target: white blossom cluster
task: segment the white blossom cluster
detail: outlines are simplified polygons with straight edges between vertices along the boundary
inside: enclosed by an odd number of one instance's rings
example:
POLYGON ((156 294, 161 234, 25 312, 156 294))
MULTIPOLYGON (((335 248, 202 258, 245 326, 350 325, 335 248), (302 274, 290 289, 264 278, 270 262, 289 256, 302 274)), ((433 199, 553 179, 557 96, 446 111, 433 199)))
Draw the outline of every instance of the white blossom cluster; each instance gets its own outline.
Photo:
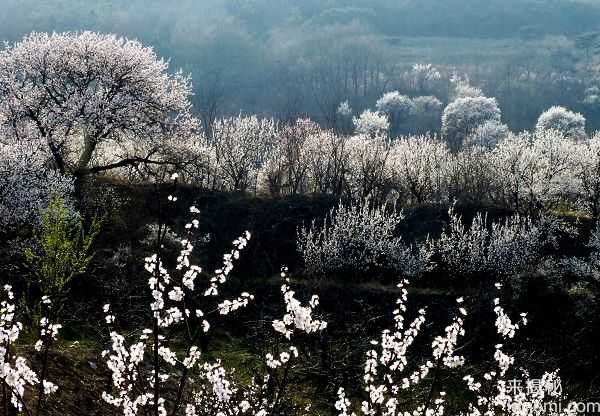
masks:
POLYGON ((435 86, 436 82, 442 78, 441 74, 438 69, 431 64, 426 64, 418 63, 413 65, 412 69, 409 74, 414 87, 417 91, 422 92, 426 90, 431 90, 435 86))
MULTIPOLYGON (((354 409, 355 401, 347 398, 344 388, 339 388, 335 407, 340 416, 373 415, 391 416, 444 415, 446 394, 444 390, 433 390, 441 367, 453 369, 465 365, 465 358, 456 354, 460 338, 465 336, 464 321, 468 313, 463 304, 463 297, 456 299, 458 312, 441 335, 433 338, 431 358, 417 365, 408 358, 408 350, 425 324, 425 310, 419 310, 416 318, 406 326, 405 320, 407 293, 405 280, 398 285, 401 293, 394 311, 394 328, 382 330, 381 340, 370 342, 375 347, 366 353, 363 381, 367 399, 361 400, 359 409, 354 409), (424 402, 420 404, 400 400, 402 392, 415 386, 427 383, 432 376, 431 386, 424 402)), ((505 351, 504 344, 515 337, 518 330, 527 323, 526 313, 521 313, 518 322, 513 322, 500 304, 500 298, 493 299, 496 331, 501 343, 496 344, 493 356, 495 369, 486 372, 481 378, 468 374, 463 377, 467 389, 474 394, 474 398, 468 401, 468 411, 459 413, 464 416, 475 416, 501 414, 520 416, 536 414, 543 415, 575 415, 575 403, 567 402, 563 410, 548 413, 545 404, 562 399, 561 393, 554 388, 561 381, 557 371, 542 374, 536 389, 523 389, 511 392, 509 373, 516 360, 505 351)), ((533 381, 525 369, 519 374, 528 387, 533 381)))
POLYGON ((478 88, 471 85, 468 79, 463 78, 455 76, 451 79, 454 88, 453 93, 453 99, 482 97, 484 96, 482 90, 478 88))
POLYGON ((225 189, 240 191, 256 189, 256 182, 259 168, 264 164, 276 137, 277 125, 273 119, 260 119, 255 116, 245 117, 240 116, 236 117, 217 120, 213 126, 212 137, 207 138, 213 146, 215 154, 214 159, 217 171, 216 180, 221 180, 225 189))
POLYGON ((376 111, 366 110, 361 113, 359 117, 353 117, 353 122, 355 130, 358 134, 363 134, 369 136, 380 134, 386 134, 390 126, 390 125, 387 115, 376 111))
POLYGON ((429 136, 416 136, 414 137, 399 137, 391 146, 386 162, 386 170, 389 181, 399 193, 403 202, 408 205, 447 200, 448 185, 447 179, 451 174, 451 166, 449 162, 452 158, 448 148, 446 144, 429 136))
MULTIPOLYGON (((285 306, 283 317, 272 322, 274 332, 280 334, 288 345, 265 355, 263 376, 254 378, 248 385, 242 385, 233 375, 236 369, 226 369, 219 359, 206 359, 197 343, 201 336, 210 330, 212 324, 208 321, 210 314, 227 315, 247 306, 255 297, 245 291, 235 298, 210 302, 219 295, 219 289, 226 281, 243 249, 247 246, 250 236, 248 232, 233 241, 233 249, 223 256, 223 264, 209 277, 201 275, 202 269, 191 262, 192 247, 190 235, 199 225, 197 207, 191 207, 192 221, 185 225, 187 237, 181 240, 181 249, 174 272, 170 273, 165 266, 160 252, 146 258, 145 267, 149 274, 148 285, 152 300, 149 306, 152 314, 152 325, 127 337, 116 330, 116 318, 108 304, 103 307, 107 324, 113 328, 110 332, 111 345, 103 354, 112 377, 112 390, 103 392, 102 398, 125 415, 144 414, 150 410, 161 415, 186 413, 186 416, 205 414, 259 415, 266 416, 276 410, 286 385, 286 377, 300 350, 291 343, 294 333, 310 334, 324 330, 328 323, 313 316, 320 299, 314 295, 305 307, 296 297, 286 276, 286 268, 282 269, 283 282, 281 289, 285 306), (184 353, 177 347, 180 342, 173 338, 174 330, 183 330, 186 335, 184 353), (180 391, 174 397, 172 391, 180 391)), ((156 233, 160 238, 168 231, 160 224, 156 233)), ((176 201, 176 197, 170 196, 168 201, 176 201)))
MULTIPOLYGON (((432 127, 431 120, 439 118, 442 106, 442 102, 435 96, 423 96, 411 97, 402 94, 398 91, 390 91, 383 94, 376 102, 375 106, 378 112, 386 116, 389 123, 389 133, 394 138, 398 133, 399 127, 412 119, 422 125, 432 127)), ((374 129, 366 131, 355 122, 356 132, 360 134, 381 134, 384 130, 374 129)), ((426 83, 426 80, 420 80, 419 83, 426 83)))
POLYGON ((559 262, 566 272, 570 273, 578 277, 578 284, 582 285, 586 285, 586 279, 594 283, 600 282, 600 224, 598 223, 591 233, 588 241, 586 245, 590 251, 587 257, 569 257, 558 260, 559 262))
POLYGON ((270 195, 291 195, 315 192, 334 192, 336 187, 340 187, 339 181, 343 178, 344 170, 348 163, 344 148, 344 140, 330 132, 321 130, 315 122, 299 119, 290 125, 284 126, 278 132, 278 139, 269 156, 259 172, 259 190, 270 195))
POLYGON ((442 116, 442 134, 446 139, 454 151, 458 150, 463 146, 463 142, 476 128, 485 123, 491 121, 500 122, 501 116, 501 112, 495 99, 479 96, 472 96, 458 98, 449 104, 444 110, 442 116))
POLYGON ((377 100, 376 105, 376 109, 380 112, 386 114, 390 117, 403 119, 409 116, 413 111, 413 103, 410 97, 401 94, 397 91, 392 91, 383 94, 382 97, 377 100))
POLYGON ((307 306, 303 306, 289 287, 290 282, 286 274, 287 269, 283 267, 281 274, 283 281, 281 289, 286 307, 286 311, 282 318, 273 320, 272 327, 276 333, 284 337, 285 342, 276 344, 275 348, 264 356, 263 372, 255 376, 247 384, 235 379, 235 369, 225 369, 220 361, 203 363, 201 371, 190 402, 185 407, 186 415, 215 414, 251 415, 266 416, 278 411, 288 386, 288 374, 298 361, 300 351, 294 344, 294 335, 302 333, 307 334, 323 331, 327 325, 325 321, 313 318, 313 312, 318 303, 318 297, 313 296, 307 306))
MULTIPOLYGON (((401 392, 419 384, 434 370, 440 366, 455 368, 464 364, 464 358, 455 354, 458 338, 464 336, 463 317, 467 315, 465 308, 459 307, 459 312, 445 329, 444 335, 435 337, 432 343, 432 357, 411 371, 408 356, 408 350, 414 342, 426 321, 424 309, 420 309, 416 318, 406 326, 404 317, 408 292, 406 288, 407 280, 397 284, 401 294, 396 303, 396 308, 393 312, 394 320, 394 328, 382 330, 381 340, 370 342, 375 348, 367 351, 363 379, 365 391, 368 395, 368 399, 361 402, 361 415, 406 415, 411 413, 401 410, 402 404, 398 397, 401 392)), ((441 391, 439 397, 424 405, 416 406, 412 414, 423 414, 442 415, 445 392, 441 391)), ((340 415, 348 415, 350 401, 346 398, 344 388, 339 388, 338 393, 338 400, 335 405, 340 415)), ((461 305, 464 299, 458 298, 456 304, 461 305)))
POLYGON ((352 115, 353 111, 348 100, 344 100, 346 101, 341 102, 338 107, 336 111, 340 116, 344 117, 348 117, 352 115))
POLYGON ((466 137, 463 145, 467 147, 479 147, 490 150, 495 148, 500 142, 508 136, 510 132, 508 126, 496 120, 489 120, 478 126, 466 137))
MULTIPOLYGON (((15 409, 19 411, 23 410, 25 406, 24 392, 29 387, 33 394, 37 394, 40 401, 46 396, 58 391, 58 386, 40 375, 31 369, 26 359, 15 352, 15 344, 23 327, 22 323, 17 320, 15 315, 14 294, 10 285, 5 285, 2 290, 3 294, 0 304, 0 380, 7 388, 7 392, 10 397, 10 402, 15 409)), ((35 344, 35 349, 39 351, 46 349, 57 339, 58 332, 62 326, 53 322, 46 317, 42 317, 40 321, 40 338, 35 344)), ((42 300, 44 310, 49 310, 51 306, 51 300, 45 296, 42 300)))
MULTIPOLYGON (((163 396, 157 397, 155 393, 157 388, 162 392, 169 383, 185 383, 187 373, 194 369, 200 372, 200 376, 216 383, 215 366, 207 364, 198 366, 202 350, 196 345, 199 335, 210 331, 208 313, 217 312, 221 315, 226 315, 246 306, 254 297, 244 292, 238 298, 231 300, 226 299, 213 306, 212 310, 204 310, 194 303, 192 295, 199 290, 198 278, 203 270, 189 261, 194 247, 190 241, 191 233, 200 226, 197 217, 200 211, 192 205, 190 212, 193 218, 185 227, 188 232, 187 238, 181 239, 181 248, 174 274, 170 274, 164 266, 160 252, 145 259, 145 269, 150 275, 147 283, 153 299, 149 306, 152 313, 152 327, 144 329, 132 343, 114 329, 110 331, 111 347, 102 353, 112 374, 113 392, 103 392, 103 399, 108 403, 120 409, 124 414, 135 415, 148 406, 158 407, 160 414, 166 414, 166 402, 163 396), (189 345, 183 354, 177 352, 169 346, 170 328, 176 329, 184 326, 190 331, 189 345), (151 371, 144 367, 143 363, 150 363, 151 371), (179 371, 184 371, 184 378, 180 378, 179 371)), ((225 283, 233 267, 233 263, 247 245, 250 235, 247 231, 244 235, 233 241, 233 250, 223 256, 223 263, 208 281, 201 279, 206 288, 199 296, 209 299, 218 295, 219 286, 225 283)), ((109 305, 105 305, 106 322, 111 326, 115 324, 115 317, 112 313, 109 305)), ((169 231, 159 224, 157 234, 159 239, 169 231)), ((169 196, 169 201, 176 201, 176 197, 169 196)), ((225 389, 226 385, 221 382, 221 388, 225 389)))
MULTIPOLYGON (((286 307, 286 312, 281 320, 274 320, 272 324, 275 331, 284 335, 289 341, 295 329, 308 334, 324 330, 327 326, 327 322, 311 318, 313 310, 319 303, 319 298, 315 294, 309 302, 308 306, 302 306, 299 300, 295 298, 295 293, 288 285, 289 279, 282 285, 281 290, 284 296, 284 300, 286 307)), ((287 269, 284 268, 281 274, 282 278, 286 279, 286 273, 287 269)))
POLYGON ((570 111, 563 107, 557 106, 553 106, 541 114, 538 119, 536 126, 536 130, 539 132, 549 130, 554 130, 559 131, 565 136, 574 140, 584 139, 586 137, 585 124, 585 119, 581 114, 570 111))
POLYGON ((421 115, 425 115, 429 114, 435 117, 439 117, 443 103, 435 96, 418 96, 413 98, 412 99, 412 109, 414 114, 421 115))
MULTIPOLYGON (((473 392, 475 397, 469 404, 469 410, 464 415, 476 416, 500 413, 518 416, 537 414, 542 415, 575 415, 575 403, 567 401, 561 410, 547 410, 553 408, 544 406, 549 402, 562 400, 561 392, 555 388, 560 382, 558 371, 546 372, 537 379, 533 380, 525 368, 515 375, 520 377, 519 381, 523 384, 523 388, 516 389, 512 384, 515 379, 511 379, 508 375, 515 362, 515 358, 505 352, 505 344, 515 337, 518 330, 523 326, 527 325, 527 313, 521 313, 517 322, 513 322, 500 304, 500 298, 496 297, 493 301, 494 311, 496 315, 496 333, 500 340, 495 346, 494 358, 496 365, 495 369, 485 372, 481 380, 469 374, 463 378, 469 390, 473 392), (536 380, 535 389, 531 387, 536 380)), ((495 288, 500 289, 502 284, 497 283, 495 288)))

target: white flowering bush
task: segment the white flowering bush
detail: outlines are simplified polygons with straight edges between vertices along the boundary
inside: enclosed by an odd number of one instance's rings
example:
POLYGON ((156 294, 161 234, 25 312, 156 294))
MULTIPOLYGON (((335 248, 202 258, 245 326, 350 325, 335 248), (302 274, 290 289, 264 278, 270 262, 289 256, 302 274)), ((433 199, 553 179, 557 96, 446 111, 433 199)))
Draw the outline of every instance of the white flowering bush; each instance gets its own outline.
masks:
POLYGON ((541 250, 546 237, 545 231, 527 217, 522 217, 517 214, 507 218, 503 221, 489 223, 486 215, 478 213, 467 228, 461 217, 455 213, 453 206, 449 211, 449 224, 435 243, 436 251, 447 270, 457 276, 486 276, 493 275, 501 277, 509 277, 535 267, 541 259, 541 250))
MULTIPOLYGON (((529 134, 509 135, 496 146, 490 154, 489 165, 492 171, 493 185, 497 194, 496 198, 505 205, 521 212, 532 212, 544 207, 551 208, 562 200, 576 200, 578 192, 577 175, 585 174, 577 168, 577 161, 579 145, 574 145, 572 141, 556 130, 548 130, 529 134)), ((584 165, 579 164, 579 169, 584 165)))
POLYGON ((494 149, 496 145, 509 135, 510 132, 508 126, 495 120, 491 121, 487 121, 475 128, 466 138, 464 144, 465 147, 480 147, 486 149, 494 149))
MULTIPOLYGON (((306 119, 298 119, 293 123, 279 129, 277 139, 258 173, 258 188, 273 195, 294 195, 304 193, 309 193, 312 189, 312 184, 309 177, 309 168, 314 162, 313 158, 319 156, 314 153, 319 151, 323 152, 326 148, 318 150, 314 148, 313 140, 318 140, 322 132, 316 123, 306 119)), ((333 160, 333 155, 323 153, 319 159, 327 158, 333 160)))
POLYGON ((310 275, 320 275, 348 271, 352 272, 393 271, 407 277, 417 277, 431 268, 430 259, 432 254, 428 240, 421 244, 409 245, 397 234, 397 227, 404 217, 402 213, 385 206, 376 206, 370 201, 366 199, 359 203, 347 205, 340 202, 323 221, 322 227, 313 221, 311 225, 302 227, 298 230, 297 248, 303 260, 306 273, 310 275))
POLYGON ((579 195, 581 204, 586 211, 590 212, 593 218, 597 219, 600 214, 600 135, 596 134, 589 139, 575 145, 573 153, 574 158, 573 165, 573 174, 574 184, 570 184, 573 190, 575 184, 579 195))
POLYGON ((347 184, 347 193, 357 199, 380 196, 384 189, 387 180, 386 173, 386 166, 389 153, 389 144, 385 136, 375 136, 355 135, 346 140, 345 147, 349 159, 348 160, 346 180, 347 184))
POLYGON ((339 116, 344 117, 348 117, 352 116, 353 112, 353 111, 348 100, 344 100, 346 101, 341 102, 338 107, 336 111, 339 116))
MULTIPOLYGON (((190 261, 193 248, 190 238, 199 225, 197 208, 191 207, 192 220, 185 227, 187 234, 180 242, 181 248, 174 272, 167 271, 161 250, 145 259, 145 270, 149 273, 148 286, 151 296, 151 318, 148 327, 129 336, 121 334, 116 328, 116 317, 107 303, 103 308, 106 322, 110 327, 110 348, 102 352, 112 376, 112 390, 103 392, 103 399, 123 414, 130 415, 144 414, 173 415, 223 414, 228 411, 237 414, 268 415, 285 405, 281 402, 287 383, 287 375, 299 356, 298 348, 291 343, 286 347, 280 345, 277 354, 269 353, 264 356, 264 373, 246 385, 240 385, 234 374, 235 369, 226 369, 219 359, 205 359, 199 342, 211 329, 216 316, 225 316, 247 306, 255 297, 245 291, 233 299, 219 298, 219 294, 243 249, 247 246, 250 236, 248 232, 234 240, 231 252, 223 256, 222 266, 215 271, 209 279, 201 278, 202 269, 190 261), (185 348, 178 347, 182 342, 185 348)), ((281 287, 286 310, 282 318, 272 321, 272 329, 289 342, 296 333, 310 334, 324 330, 328 323, 313 317, 313 312, 320 300, 314 295, 306 307, 296 297, 283 268, 281 276, 285 280, 281 287)), ((163 238, 169 230, 159 222, 155 247, 161 247, 163 238)), ((177 198, 170 195, 169 200, 173 204, 177 198)))
POLYGON ((212 135, 209 139, 215 150, 214 156, 216 167, 218 171, 216 181, 218 181, 217 188, 233 191, 256 190, 258 171, 267 159, 268 155, 274 144, 278 128, 277 123, 272 119, 262 119, 255 116, 239 116, 216 120, 213 126, 212 135))
POLYGON ((413 106, 411 98, 405 95, 400 94, 398 91, 391 91, 384 94, 376 101, 376 108, 379 112, 403 118, 407 117, 412 112, 413 106))
POLYGON ((450 80, 453 86, 453 92, 452 97, 454 101, 461 98, 470 98, 483 97, 483 93, 481 89, 478 88, 471 85, 469 79, 461 77, 455 74, 450 80))
POLYGON ((452 154, 448 162, 448 191, 449 199, 445 202, 449 203, 455 199, 467 202, 478 203, 493 200, 495 195, 493 171, 490 168, 489 161, 490 153, 481 147, 466 147, 460 152, 452 154))
POLYGON ((433 96, 418 96, 413 98, 412 99, 412 109, 415 114, 426 114, 439 115, 443 104, 437 97, 433 96))
POLYGON ((410 97, 401 94, 397 91, 392 91, 384 94, 376 101, 376 109, 381 113, 387 115, 392 131, 392 137, 397 133, 398 125, 407 120, 414 111, 414 105, 412 100, 410 97))
POLYGON ((538 119, 536 126, 536 131, 541 132, 551 130, 559 131, 560 132, 567 137, 575 140, 579 140, 586 137, 585 126, 585 118, 581 114, 570 111, 563 107, 557 106, 553 106, 541 114, 538 119))
POLYGON ((418 63, 413 66, 410 74, 415 89, 419 92, 429 91, 435 86, 436 82, 440 80, 442 77, 438 69, 431 64, 422 64, 418 63))
POLYGON ((559 263, 563 268, 563 270, 574 275, 579 279, 577 283, 586 286, 588 282, 596 283, 600 283, 600 224, 597 223, 590 235, 589 239, 585 245, 589 252, 589 254, 585 257, 568 257, 560 259, 559 263))

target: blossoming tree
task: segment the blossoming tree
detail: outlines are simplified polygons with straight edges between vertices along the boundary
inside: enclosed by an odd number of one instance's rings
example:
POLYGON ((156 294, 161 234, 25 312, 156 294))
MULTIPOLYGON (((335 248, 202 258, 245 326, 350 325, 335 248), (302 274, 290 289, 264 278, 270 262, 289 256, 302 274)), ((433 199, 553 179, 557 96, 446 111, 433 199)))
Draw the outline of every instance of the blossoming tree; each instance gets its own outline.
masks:
POLYGON ((42 140, 47 146, 60 173, 70 172, 79 177, 92 173, 102 172, 119 167, 153 161, 153 156, 158 150, 160 141, 168 136, 189 134, 196 129, 197 123, 190 111, 191 84, 189 78, 181 73, 168 74, 168 62, 158 58, 153 50, 134 40, 90 32, 70 33, 33 33, 0 52, 0 122, 5 133, 24 141, 42 140), (128 140, 153 142, 146 153, 109 161, 100 165, 90 164, 97 146, 106 141, 122 142, 128 140))

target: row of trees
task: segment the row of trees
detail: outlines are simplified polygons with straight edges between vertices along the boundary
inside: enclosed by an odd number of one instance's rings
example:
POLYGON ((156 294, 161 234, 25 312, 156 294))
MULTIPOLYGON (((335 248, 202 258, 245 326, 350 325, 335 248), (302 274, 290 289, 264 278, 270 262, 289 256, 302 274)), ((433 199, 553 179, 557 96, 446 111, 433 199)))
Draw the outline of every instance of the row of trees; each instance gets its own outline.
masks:
MULTIPOLYGON (((466 136, 459 150, 455 150, 443 139, 427 135, 400 137, 392 140, 380 131, 348 136, 339 135, 321 128, 310 120, 299 120, 289 125, 282 125, 273 120, 241 116, 217 121, 211 138, 195 136, 196 140, 180 139, 163 143, 154 150, 152 163, 124 163, 110 173, 132 181, 159 179, 170 172, 178 170, 182 181, 210 190, 241 191, 270 196, 309 194, 323 194, 360 199, 369 196, 380 201, 391 199, 404 206, 430 203, 449 204, 456 199, 466 202, 485 202, 528 213, 566 203, 588 212, 595 218, 600 214, 600 135, 582 139, 581 129, 555 122, 552 113, 564 113, 563 109, 553 109, 541 116, 537 131, 513 134, 495 121, 483 123, 466 136)), ((52 170, 52 159, 47 149, 26 141, 4 144, 1 168, 8 172, 1 179, 3 220, 4 224, 29 222, 34 214, 48 201, 52 191, 68 198, 74 193, 73 181, 68 174, 52 170)), ((107 140, 96 145, 89 170, 113 165, 114 160, 130 161, 137 160, 133 155, 140 150, 134 141, 107 140)))
POLYGON ((536 132, 514 134, 495 122, 485 122, 470 133, 457 151, 440 138, 425 135, 401 137, 391 140, 381 132, 348 136, 343 136, 321 129, 309 120, 298 120, 295 124, 278 127, 271 121, 240 117, 221 121, 229 128, 216 130, 211 143, 196 147, 194 154, 184 158, 192 161, 183 171, 183 180, 211 189, 246 191, 273 196, 322 193, 359 199, 369 196, 382 200, 393 198, 403 205, 430 203, 450 203, 454 200, 494 203, 522 212, 554 207, 559 203, 568 202, 597 216, 599 212, 600 190, 600 136, 580 139, 581 129, 545 129, 549 114, 543 114, 536 132))
MULTIPOLYGON (((20 163, 35 170, 54 169, 56 174, 44 175, 51 179, 61 175, 74 177, 76 188, 90 174, 114 172, 132 179, 153 179, 166 172, 181 171, 185 180, 206 188, 267 193, 274 195, 320 192, 361 197, 374 193, 383 198, 393 190, 410 202, 441 201, 459 197, 513 200, 509 203, 521 210, 525 198, 530 206, 554 192, 557 177, 564 178, 568 170, 575 179, 569 179, 573 189, 578 180, 588 193, 593 190, 592 166, 578 166, 591 157, 575 155, 594 152, 594 140, 586 141, 584 117, 559 107, 553 107, 540 116, 535 133, 513 136, 501 121, 501 112, 495 100, 484 96, 466 80, 456 77, 451 80, 451 102, 441 113, 441 140, 426 136, 394 138, 401 126, 416 117, 439 118, 442 104, 436 97, 424 95, 410 98, 395 91, 384 93, 375 103, 376 111, 368 110, 356 116, 348 102, 336 103, 334 111, 340 119, 345 119, 345 134, 339 134, 306 120, 284 123, 252 116, 204 120, 204 126, 192 115, 190 79, 181 73, 169 74, 167 62, 157 58, 153 50, 139 43, 114 36, 85 32, 47 35, 33 34, 0 52, 0 122, 4 169, 16 171, 11 164, 20 163), (502 158, 517 157, 514 175, 509 182, 498 185, 483 178, 497 179, 492 166, 508 166, 502 158), (35 160, 11 162, 10 152, 36 153, 35 160), (553 157, 559 157, 563 164, 556 164, 553 157), (547 149, 560 150, 558 156, 547 149), (544 171, 544 162, 551 171, 544 171)), ((431 65, 416 65, 411 72, 412 82, 422 87, 439 81, 440 73, 431 65)), ((10 188, 26 182, 9 177, 2 186, 4 195, 17 194, 10 188)), ((595 196, 585 195, 587 203, 596 206, 595 196)))

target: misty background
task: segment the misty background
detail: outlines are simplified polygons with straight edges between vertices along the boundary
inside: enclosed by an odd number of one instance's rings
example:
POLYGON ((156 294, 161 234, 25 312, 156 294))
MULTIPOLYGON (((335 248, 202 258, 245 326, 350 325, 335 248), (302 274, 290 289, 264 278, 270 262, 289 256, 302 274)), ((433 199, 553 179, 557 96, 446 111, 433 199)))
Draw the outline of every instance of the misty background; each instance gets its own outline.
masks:
POLYGON ((562 105, 585 115, 591 130, 599 128, 600 103, 595 93, 600 84, 599 48, 600 3, 592 0, 381 0, 362 1, 342 0, 175 0, 166 2, 162 0, 0 0, 0 38, 9 42, 17 41, 29 32, 75 31, 88 30, 113 33, 141 40, 144 44, 153 46, 160 56, 171 60, 172 67, 193 74, 195 112, 203 119, 238 113, 272 116, 287 120, 306 115, 327 127, 335 127, 338 104, 347 99, 356 113, 373 106, 382 93, 393 90, 409 95, 434 95, 446 104, 453 74, 465 75, 488 96, 496 97, 503 112, 503 121, 516 130, 532 128, 539 114, 552 105, 562 105), (442 75, 441 80, 431 85, 417 85, 409 79, 412 66, 418 63, 433 63, 442 75))

